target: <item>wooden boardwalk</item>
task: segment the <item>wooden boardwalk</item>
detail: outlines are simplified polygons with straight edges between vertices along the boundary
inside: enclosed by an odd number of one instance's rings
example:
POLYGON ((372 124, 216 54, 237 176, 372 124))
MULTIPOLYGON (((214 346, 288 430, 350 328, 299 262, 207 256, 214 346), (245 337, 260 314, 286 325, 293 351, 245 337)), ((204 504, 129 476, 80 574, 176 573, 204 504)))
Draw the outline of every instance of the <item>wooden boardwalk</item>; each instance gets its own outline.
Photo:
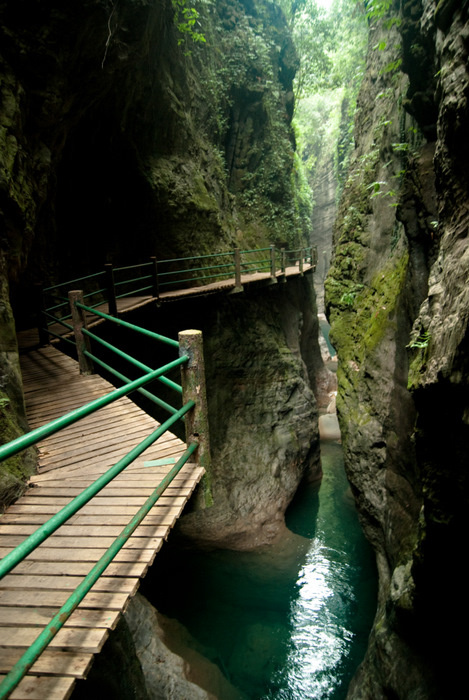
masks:
MULTIPOLYGON (((144 502, 185 449, 185 444, 168 431, 132 464, 32 553, 0 582, 0 679, 8 672, 144 502), (148 460, 160 462, 158 466, 144 466, 148 460)), ((203 469, 187 463, 133 535, 10 697, 15 699, 61 700, 70 696, 76 679, 86 677, 95 654, 99 653, 146 572, 203 474, 203 469)), ((39 474, 31 478, 27 491, 0 519, 0 556, 3 556, 159 426, 128 398, 123 398, 43 441, 39 446, 39 474)), ((21 357, 28 420, 32 429, 114 389, 110 384, 97 375, 81 376, 77 363, 50 346, 26 354, 21 357)))

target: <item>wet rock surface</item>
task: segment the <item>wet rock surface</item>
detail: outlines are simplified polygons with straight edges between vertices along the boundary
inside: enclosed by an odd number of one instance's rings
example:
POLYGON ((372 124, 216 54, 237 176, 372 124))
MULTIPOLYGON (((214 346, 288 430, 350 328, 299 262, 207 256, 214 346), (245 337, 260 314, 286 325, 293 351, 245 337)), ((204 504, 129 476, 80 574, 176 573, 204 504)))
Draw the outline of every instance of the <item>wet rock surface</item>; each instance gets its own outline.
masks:
POLYGON ((359 102, 354 163, 343 197, 335 234, 336 251, 326 289, 332 339, 339 356, 338 409, 348 474, 367 536, 375 547, 380 577, 379 605, 367 655, 350 689, 349 698, 441 698, 453 693, 463 683, 461 655, 454 631, 456 621, 467 621, 467 604, 458 571, 468 525, 469 485, 467 480, 468 412, 468 242, 468 188, 466 143, 459 131, 469 120, 466 97, 468 88, 467 57, 468 7, 448 2, 405 3, 400 29, 392 28, 385 35, 374 25, 371 46, 381 37, 388 42, 382 56, 370 49, 367 71, 359 102), (392 55, 393 31, 402 33, 405 75, 389 68, 400 54, 392 55), (403 103, 408 112, 399 107, 399 95, 405 94, 412 104, 403 103))

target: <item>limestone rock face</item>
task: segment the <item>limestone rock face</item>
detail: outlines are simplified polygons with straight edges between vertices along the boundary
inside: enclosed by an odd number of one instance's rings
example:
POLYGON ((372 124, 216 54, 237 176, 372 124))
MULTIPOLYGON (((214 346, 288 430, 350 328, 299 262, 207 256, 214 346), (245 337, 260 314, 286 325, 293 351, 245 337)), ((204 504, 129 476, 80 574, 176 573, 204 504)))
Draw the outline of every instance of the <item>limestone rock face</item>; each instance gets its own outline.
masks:
POLYGON ((380 581, 378 608, 367 656, 350 689, 349 698, 439 698, 453 694, 463 681, 460 651, 454 635, 454 620, 467 621, 467 605, 459 570, 468 527, 469 499, 467 456, 469 441, 468 418, 468 223, 467 127, 469 116, 466 96, 469 88, 467 41, 469 22, 467 3, 417 1, 405 3, 400 25, 384 31, 372 23, 370 47, 386 41, 385 51, 370 48, 366 75, 359 101, 356 132, 357 149, 340 208, 335 234, 336 247, 326 292, 334 345, 339 352, 338 406, 347 470, 367 534, 376 551, 380 581))
POLYGON ((171 314, 161 309, 161 322, 165 328, 166 316, 175 317, 182 328, 195 323, 203 333, 212 461, 210 480, 213 504, 184 516, 180 522, 180 531, 202 543, 233 548, 252 548, 270 541, 284 526, 284 513, 301 480, 320 478, 318 443, 317 400, 325 400, 321 393, 327 381, 318 343, 318 328, 311 274, 304 277, 228 296, 218 295, 187 304, 177 304, 171 314))
POLYGON ((206 659, 195 649, 197 645, 180 624, 163 616, 141 595, 137 593, 131 600, 123 618, 133 640, 136 658, 141 666, 148 700, 215 700, 220 697, 226 700, 240 700, 240 694, 229 683, 215 664, 206 659))
POLYGON ((0 252, 2 344, 0 348, 0 375, 6 400, 21 414, 21 396, 13 321, 31 328, 35 323, 31 284, 40 281, 48 285, 102 270, 104 262, 126 265, 147 260, 151 254, 163 259, 278 244, 297 249, 309 233, 309 221, 297 219, 293 165, 295 144, 291 122, 293 110, 292 85, 297 59, 283 13, 271 0, 222 0, 216 3, 200 3, 199 29, 207 41, 194 44, 189 33, 180 32, 172 0, 82 0, 64 4, 58 0, 45 0, 33 8, 26 0, 13 3, 0 0, 0 252))

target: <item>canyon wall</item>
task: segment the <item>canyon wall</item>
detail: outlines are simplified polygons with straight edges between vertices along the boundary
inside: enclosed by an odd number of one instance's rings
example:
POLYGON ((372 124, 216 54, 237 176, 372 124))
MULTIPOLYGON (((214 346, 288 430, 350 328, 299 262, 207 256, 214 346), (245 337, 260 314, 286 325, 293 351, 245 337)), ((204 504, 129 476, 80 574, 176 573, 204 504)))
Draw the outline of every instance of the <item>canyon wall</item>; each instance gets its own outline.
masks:
MULTIPOLYGON (((102 269, 103 263, 128 264, 143 261, 153 254, 162 259, 276 244, 294 248, 308 240, 310 211, 299 199, 295 161, 295 142, 291 124, 293 109, 292 83, 298 61, 282 11, 268 0, 222 0, 216 3, 191 2, 198 13, 196 27, 186 24, 171 0, 78 0, 67 3, 49 0, 36 4, 0 1, 0 308, 2 327, 0 351, 0 388, 1 436, 6 441, 24 430, 25 422, 15 329, 34 325, 34 282, 52 284, 102 269)), ((34 454, 2 465, 2 499, 5 503, 17 495, 34 462, 34 454)))
POLYGON ((438 698, 454 696, 464 686, 462 652, 454 631, 468 620, 460 562, 468 529, 468 482, 467 459, 469 442, 468 345, 469 294, 467 133, 469 81, 468 63, 469 3, 452 1, 411 0, 393 4, 389 15, 372 21, 367 69, 360 95, 356 123, 356 147, 335 230, 335 252, 326 286, 326 301, 332 328, 331 336, 339 356, 339 385, 338 408, 348 474, 364 528, 376 551, 380 581, 378 608, 367 655, 349 691, 349 698, 438 698))

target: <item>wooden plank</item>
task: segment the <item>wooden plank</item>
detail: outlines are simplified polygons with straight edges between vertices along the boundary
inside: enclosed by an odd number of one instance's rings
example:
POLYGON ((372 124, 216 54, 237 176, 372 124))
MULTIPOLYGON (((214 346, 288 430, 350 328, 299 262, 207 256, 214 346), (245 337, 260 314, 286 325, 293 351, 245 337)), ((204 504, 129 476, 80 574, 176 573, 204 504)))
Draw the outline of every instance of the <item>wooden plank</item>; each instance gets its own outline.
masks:
MULTIPOLYGON (((57 575, 18 575, 14 573, 9 573, 0 582, 0 590, 36 590, 39 596, 41 589, 73 592, 83 580, 85 576, 57 575)), ((132 596, 136 591, 139 584, 139 578, 128 578, 110 577, 103 575, 98 580, 92 587, 92 591, 115 592, 126 593, 132 596)))
MULTIPOLYGON (((91 562, 67 562, 64 566, 64 562, 30 561, 27 559, 18 564, 13 570, 15 575, 43 575, 47 576, 56 575, 79 576, 86 576, 92 568, 91 562)), ((109 577, 120 577, 141 578, 147 570, 147 563, 143 562, 113 562, 105 569, 105 575, 109 577)))
MULTIPOLYGON (((58 611, 58 608, 50 607, 26 607, 0 606, 0 626, 4 627, 11 626, 30 626, 45 627, 58 611)), ((98 628, 115 629, 121 615, 120 611, 112 610, 89 610, 79 608, 72 613, 69 619, 65 622, 65 626, 77 627, 98 628)))
MULTIPOLYGON (((146 496, 136 497, 131 497, 107 496, 98 494, 93 498, 92 505, 93 511, 98 511, 103 506, 133 506, 137 509, 146 501, 146 496)), ((171 505, 175 506, 185 502, 185 496, 169 495, 164 494, 158 499, 166 505, 171 505)), ((39 506, 44 499, 28 494, 20 499, 21 505, 39 506)), ((70 497, 57 497, 49 499, 57 506, 62 507, 68 504, 73 499, 70 497)), ((42 504, 46 506, 49 504, 42 504)))
MULTIPOLYGON (((89 503, 79 510, 79 515, 94 515, 98 512, 104 516, 121 515, 129 515, 128 521, 135 514, 138 508, 133 505, 112 504, 100 505, 99 510, 96 507, 96 500, 93 504, 89 503)), ((64 505, 57 503, 51 499, 47 499, 51 503, 44 503, 38 498, 38 502, 18 503, 9 507, 8 512, 14 513, 23 512, 27 507, 32 514, 45 514, 52 515, 58 512, 64 505)), ((172 499, 164 501, 160 499, 155 506, 149 513, 152 514, 163 508, 168 508, 177 507, 185 505, 185 498, 183 503, 172 503, 172 499)))
MULTIPOLYGON (((62 676, 46 676, 42 677, 26 676, 9 696, 11 700, 68 700, 75 684, 75 678, 62 676)), ((0 680, 3 680, 4 676, 0 676, 0 680)))
MULTIPOLYGON (((86 515, 80 511, 66 522, 70 525, 100 525, 104 519, 107 525, 119 525, 123 527, 132 519, 128 515, 115 512, 86 515)), ((4 525, 31 525, 38 526, 43 524, 50 519, 50 514, 46 513, 42 514, 34 513, 29 512, 28 506, 19 506, 15 513, 9 512, 0 517, 0 533, 4 525)), ((148 525, 154 525, 156 524, 169 526, 171 522, 181 514, 182 507, 161 506, 157 508, 153 508, 150 514, 145 517, 143 524, 148 525)))
MULTIPOLYGON (((132 415, 125 406, 117 406, 108 423, 98 412, 89 418, 73 424, 62 431, 41 442, 38 447, 40 451, 58 450, 74 441, 81 440, 85 437, 91 442, 103 437, 109 440, 119 441, 122 437, 122 422, 125 418, 126 429, 133 432, 141 426, 149 426, 148 433, 157 427, 158 423, 148 416, 146 421, 140 414, 132 415)), ((169 443, 182 445, 181 440, 171 433, 164 433, 150 449, 155 449, 155 446, 162 445, 169 443)))
MULTIPOLYGON (((125 453, 118 452, 111 455, 107 454, 96 456, 88 462, 82 461, 78 464, 72 460, 69 464, 65 464, 60 467, 64 474, 74 476, 78 474, 82 474, 95 473, 100 474, 104 472, 118 461, 125 453)), ((171 446, 166 447, 157 453, 159 457, 170 456, 177 456, 181 454, 186 447, 180 442, 180 448, 176 448, 171 446)), ((148 459, 149 452, 145 451, 140 457, 135 460, 135 465, 143 467, 143 462, 148 459)), ((42 465, 40 473, 41 476, 50 470, 46 465, 42 465)), ((56 478, 57 474, 52 474, 50 478, 56 478)), ((135 445, 131 445, 133 448, 135 445)))
MULTIPOLYGON (((70 591, 42 591, 40 596, 34 591, 4 590, 0 592, 0 606, 27 607, 55 607, 60 608, 66 601, 70 595, 70 591)), ((125 593, 116 593, 90 592, 85 597, 78 607, 85 608, 90 608, 115 610, 119 611, 125 608, 129 595, 125 593)))
MULTIPOLYGON (((123 528, 118 525, 82 525, 75 524, 71 525, 64 525, 57 530, 57 534, 62 537, 69 537, 73 538, 82 537, 87 537, 91 538, 107 536, 116 538, 121 533, 123 528)), ((0 530, 0 536, 21 535, 25 537, 35 532, 37 528, 33 525, 26 525, 15 524, 11 525, 4 525, 0 530)), ((155 525, 145 524, 139 526, 136 530, 133 536, 144 537, 164 536, 167 528, 159 523, 155 525)))
MULTIPOLYGON (((89 562, 96 563, 100 557, 106 553, 107 549, 101 548, 81 548, 67 549, 41 545, 28 556, 26 561, 31 561, 82 562, 89 562)), ((159 549, 121 549, 114 559, 115 562, 125 562, 129 563, 142 562, 151 563, 159 549)), ((0 547, 0 556, 2 557, 11 551, 11 547, 0 547)), ((160 543, 161 546, 163 538, 160 543)))
MULTIPOLYGON (((153 493, 158 485, 158 482, 147 485, 143 484, 139 487, 136 483, 127 485, 121 484, 116 484, 112 482, 108 485, 93 498, 105 498, 116 497, 128 499, 147 497, 153 493)), ((82 493, 83 488, 79 487, 70 487, 67 482, 62 487, 58 486, 49 487, 44 484, 38 485, 32 490, 30 489, 25 492, 25 497, 31 496, 35 498, 63 498, 67 497, 74 498, 82 493)), ((188 488, 187 484, 178 484, 177 482, 169 485, 163 493, 168 497, 186 495, 183 490, 188 488)))
MULTIPOLYGON (((92 538, 84 537, 79 537, 73 538, 73 544, 69 537, 62 537, 57 535, 53 535, 47 539, 49 547, 69 549, 71 545, 80 548, 97 548, 108 549, 113 543, 115 538, 111 537, 96 537, 92 538)), ((167 528, 161 527, 162 536, 153 538, 133 536, 126 543, 123 548, 138 549, 159 548, 161 541, 167 534, 167 528)), ((22 543, 24 539, 20 536, 4 537, 0 536, 0 548, 15 547, 22 543)))
MULTIPOLYGON (((40 676, 44 675, 48 676, 55 675, 76 678, 85 678, 90 670, 93 660, 93 654, 89 653, 81 653, 66 651, 46 650, 41 655, 28 672, 28 676, 40 676)), ((24 652, 22 648, 0 648, 0 674, 8 673, 16 663, 24 652)), ((43 696, 42 700, 47 696, 43 696)))
MULTIPOLYGON (((65 563, 60 561, 49 562, 45 561, 30 561, 26 559, 16 565, 13 571, 16 575, 51 576, 86 576, 92 568, 92 564, 86 561, 80 562, 69 562, 65 563)), ((147 566, 146 562, 112 562, 107 568, 105 572, 106 576, 137 578, 141 578, 146 570, 147 566)))
MULTIPOLYGON (((53 649, 66 649, 70 651, 97 653, 100 651, 109 634, 107 629, 102 628, 96 629, 63 627, 49 643, 48 648, 53 649)), ((39 632, 37 627, 0 627, 0 646, 9 648, 20 647, 26 648, 30 646, 38 636, 39 632)))

